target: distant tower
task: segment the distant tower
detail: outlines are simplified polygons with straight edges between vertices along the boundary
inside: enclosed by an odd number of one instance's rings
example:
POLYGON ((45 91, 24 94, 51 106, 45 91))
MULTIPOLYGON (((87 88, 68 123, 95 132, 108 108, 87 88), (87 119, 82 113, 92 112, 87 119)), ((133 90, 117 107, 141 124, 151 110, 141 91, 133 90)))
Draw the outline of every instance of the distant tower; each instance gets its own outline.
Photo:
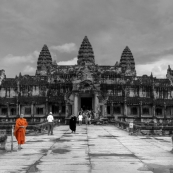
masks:
POLYGON ((135 71, 135 64, 133 56, 131 51, 128 46, 126 46, 122 53, 120 61, 120 65, 123 73, 125 72, 127 68, 129 68, 133 71, 135 71))
POLYGON ((94 53, 91 45, 87 37, 88 36, 85 36, 82 43, 78 53, 78 62, 77 60, 78 65, 91 65, 95 64, 94 53))
POLYGON ((51 55, 47 46, 48 45, 44 45, 41 51, 37 62, 37 66, 36 75, 47 75, 49 72, 50 68, 52 65, 52 60, 51 55))

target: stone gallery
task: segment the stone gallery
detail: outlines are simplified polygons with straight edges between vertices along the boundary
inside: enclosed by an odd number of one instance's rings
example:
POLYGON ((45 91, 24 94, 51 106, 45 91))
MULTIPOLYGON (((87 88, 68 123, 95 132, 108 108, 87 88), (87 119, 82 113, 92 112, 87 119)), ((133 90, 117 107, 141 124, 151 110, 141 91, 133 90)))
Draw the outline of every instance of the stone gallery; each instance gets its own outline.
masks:
POLYGON ((142 120, 156 118, 164 118, 168 119, 173 118, 173 99, 173 89, 172 85, 173 77, 173 72, 169 66, 167 72, 165 79, 158 79, 151 74, 150 76, 145 75, 141 76, 137 76, 135 68, 135 61, 131 51, 127 46, 125 48, 120 56, 120 62, 115 62, 115 65, 101 65, 95 64, 95 56, 91 45, 87 37, 85 36, 79 50, 77 57, 77 65, 57 65, 56 61, 52 61, 51 55, 46 44, 43 47, 38 58, 36 72, 34 76, 20 74, 14 78, 8 78, 5 74, 5 70, 0 70, 0 121, 14 120, 22 112, 29 120, 38 121, 43 121, 50 111, 53 113, 54 117, 63 119, 67 118, 72 114, 78 115, 79 110, 92 110, 95 114, 96 118, 102 117, 113 118, 136 118, 142 120))

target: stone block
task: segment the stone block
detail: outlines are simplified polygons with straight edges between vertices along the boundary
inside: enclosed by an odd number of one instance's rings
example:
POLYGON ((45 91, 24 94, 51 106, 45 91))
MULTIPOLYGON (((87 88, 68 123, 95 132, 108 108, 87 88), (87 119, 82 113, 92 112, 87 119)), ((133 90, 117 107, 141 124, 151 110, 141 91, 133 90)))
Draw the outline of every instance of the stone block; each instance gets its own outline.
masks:
POLYGON ((7 139, 7 135, 1 135, 0 138, 0 150, 5 150, 5 147, 7 139))

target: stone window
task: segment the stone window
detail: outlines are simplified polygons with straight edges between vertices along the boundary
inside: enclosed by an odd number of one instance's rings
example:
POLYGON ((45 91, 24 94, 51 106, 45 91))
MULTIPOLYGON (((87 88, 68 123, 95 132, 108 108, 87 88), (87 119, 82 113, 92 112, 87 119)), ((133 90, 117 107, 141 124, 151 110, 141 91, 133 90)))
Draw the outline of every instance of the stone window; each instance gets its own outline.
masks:
POLYGON ((10 115, 16 115, 16 108, 11 108, 10 111, 10 115))
POLYGON ((171 108, 169 107, 167 108, 166 109, 166 115, 171 115, 171 108))
POLYGON ((2 108, 1 111, 2 116, 3 115, 7 115, 7 108, 2 108))
POLYGON ((136 107, 132 107, 131 110, 131 115, 137 115, 137 108, 136 107))
POLYGON ((114 107, 114 113, 116 114, 120 114, 121 112, 121 111, 120 107, 114 107))
POLYGON ((52 105, 52 113, 54 114, 58 114, 59 112, 59 106, 57 105, 52 105))
POLYGON ((65 106, 62 106, 62 113, 65 113, 65 106))
POLYGON ((43 114, 43 108, 41 107, 37 107, 36 110, 36 114, 40 115, 43 114))
POLYGON ((30 115, 31 113, 31 107, 25 107, 25 113, 26 115, 30 115))
POLYGON ((107 106, 107 114, 110 114, 110 106, 107 106))
POLYGON ((156 108, 155 114, 158 115, 162 115, 162 108, 156 108))
POLYGON ((149 115, 149 108, 143 108, 142 113, 144 115, 149 115))

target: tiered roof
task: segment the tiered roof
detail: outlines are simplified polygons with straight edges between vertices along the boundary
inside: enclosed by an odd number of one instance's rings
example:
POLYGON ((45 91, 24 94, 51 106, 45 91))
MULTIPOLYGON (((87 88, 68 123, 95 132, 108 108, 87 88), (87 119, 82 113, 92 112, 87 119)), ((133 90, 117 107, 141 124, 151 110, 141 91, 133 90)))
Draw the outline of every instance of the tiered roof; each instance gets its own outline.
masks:
POLYGON ((126 46, 122 53, 120 61, 120 65, 122 69, 123 73, 125 71, 128 66, 129 65, 132 70, 135 70, 135 64, 132 52, 131 51, 128 46, 126 46))
POLYGON ((85 36, 82 43, 78 53, 78 65, 85 65, 86 61, 87 62, 94 64, 95 62, 94 57, 94 53, 91 45, 87 37, 88 36, 85 36))
POLYGON ((37 63, 37 70, 40 70, 43 66, 47 68, 48 67, 51 65, 52 65, 52 60, 51 55, 47 46, 48 45, 44 45, 40 53, 37 63))

